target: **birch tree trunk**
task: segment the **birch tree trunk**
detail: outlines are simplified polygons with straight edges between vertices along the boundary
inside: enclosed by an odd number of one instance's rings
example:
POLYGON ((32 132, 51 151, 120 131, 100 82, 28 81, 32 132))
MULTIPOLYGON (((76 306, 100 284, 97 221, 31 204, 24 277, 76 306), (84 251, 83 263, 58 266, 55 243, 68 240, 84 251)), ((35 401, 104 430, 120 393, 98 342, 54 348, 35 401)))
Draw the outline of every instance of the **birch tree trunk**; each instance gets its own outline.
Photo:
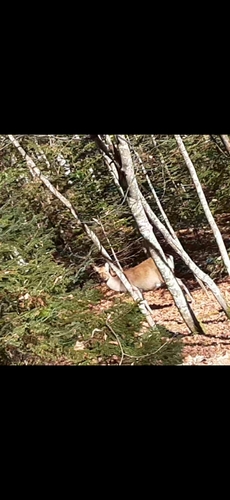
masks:
POLYGON ((193 273, 196 278, 198 277, 201 281, 203 281, 211 291, 222 308, 228 318, 230 318, 230 309, 224 298, 221 293, 218 287, 210 277, 205 273, 196 265, 185 251, 179 240, 175 240, 170 234, 165 227, 157 217, 152 210, 147 202, 142 195, 142 203, 146 213, 149 219, 153 224, 162 234, 167 242, 175 251, 182 259, 193 273))
POLYGON ((120 279, 134 300, 138 305, 141 312, 145 317, 150 327, 153 328, 156 326, 151 315, 151 314, 141 293, 137 288, 132 286, 123 273, 113 264, 109 255, 106 250, 102 245, 94 232, 89 228, 87 224, 82 222, 78 216, 74 208, 68 199, 58 191, 40 170, 36 165, 33 160, 25 151, 17 140, 13 135, 8 135, 9 139, 25 160, 33 178, 36 179, 40 179, 53 195, 59 199, 69 210, 77 222, 78 225, 82 227, 82 228, 98 249, 101 254, 106 260, 110 265, 113 270, 120 279))
MULTIPOLYGON (((210 290, 213 294, 215 298, 222 308, 228 318, 230 318, 230 309, 224 298, 221 293, 218 287, 210 277, 205 273, 196 265, 185 251, 183 247, 178 238, 170 234, 166 227, 162 223, 155 214, 142 194, 141 195, 141 199, 143 207, 147 216, 149 220, 161 233, 164 237, 167 242, 174 250, 180 257, 185 263, 194 275, 198 282, 198 283, 203 282, 210 290)), ((104 143, 98 136, 95 135, 90 137, 95 141, 97 145, 100 150, 106 152, 107 155, 111 155, 110 151, 109 151, 104 143)), ((110 156, 110 160, 114 162, 114 166, 119 170, 121 166, 115 159, 110 156)), ((126 192, 125 199, 128 193, 127 182, 125 188, 123 184, 123 188, 126 192)), ((123 175, 119 177, 123 179, 123 175)))
POLYGON ((192 162, 185 147, 180 135, 175 135, 175 138, 178 145, 180 151, 184 159, 191 176, 197 192, 199 198, 205 214, 208 221, 212 230, 218 246, 220 251, 221 256, 230 277, 230 261, 228 255, 222 236, 210 210, 205 196, 201 185, 197 175, 196 171, 192 162))
MULTIPOLYGON (((119 182, 119 179, 117 170, 114 164, 114 162, 103 150, 102 154, 104 158, 105 164, 107 165, 108 169, 112 176, 115 184, 121 195, 124 199, 124 193, 122 188, 119 182)), ((107 134, 106 136, 106 141, 108 145, 108 147, 112 148, 112 143, 110 138, 107 134)), ((99 135, 100 140, 102 140, 100 136, 99 135)))
POLYGON ((175 237, 175 233, 165 212, 159 199, 152 183, 149 177, 143 162, 140 156, 133 146, 132 147, 133 151, 138 160, 139 163, 141 167, 143 173, 149 186, 151 192, 157 205, 162 216, 166 226, 173 237, 175 237))
MULTIPOLYGON (((137 158, 139 163, 140 163, 142 171, 143 172, 145 176, 151 192, 162 216, 166 226, 169 232, 173 238, 182 249, 183 249, 177 236, 165 212, 156 192, 150 179, 146 170, 143 162, 139 154, 136 152, 134 147, 132 145, 132 149, 137 158)), ((204 286, 201 280, 196 276, 195 277, 198 283, 205 292, 207 294, 206 288, 204 286)), ((185 286, 181 280, 179 280, 180 286, 182 286, 190 297, 192 299, 191 295, 190 294, 185 286)))
POLYGON ((151 225, 149 222, 142 205, 142 198, 135 175, 130 151, 126 140, 124 136, 117 136, 119 149, 121 158, 122 170, 125 176, 127 183, 127 188, 128 192, 127 199, 129 206, 142 236, 147 242, 149 246, 150 254, 157 266, 168 288, 172 295, 176 305, 183 319, 192 333, 204 333, 200 324, 189 305, 171 269, 167 264, 164 253, 155 236, 151 225))
POLYGON ((220 135, 222 141, 228 153, 230 154, 230 143, 228 135, 220 135))

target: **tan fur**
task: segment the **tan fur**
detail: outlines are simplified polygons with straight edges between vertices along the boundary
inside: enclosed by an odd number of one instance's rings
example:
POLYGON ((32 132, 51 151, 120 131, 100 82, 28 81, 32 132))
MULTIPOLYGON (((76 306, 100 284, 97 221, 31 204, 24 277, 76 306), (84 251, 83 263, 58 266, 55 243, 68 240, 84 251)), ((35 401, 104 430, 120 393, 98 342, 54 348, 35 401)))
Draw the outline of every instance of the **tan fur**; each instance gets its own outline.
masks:
MULTIPOLYGON (((163 279, 152 258, 147 259, 138 265, 132 268, 125 270, 124 273, 130 282, 142 291, 149 291, 154 290, 162 286, 164 282, 163 279)), ((100 276, 106 283, 109 288, 115 291, 121 292, 125 292, 126 289, 118 277, 111 275, 107 266, 98 267, 94 265, 94 269, 98 272, 100 276)), ((169 258, 168 261, 169 266, 174 269, 174 265, 169 258)))

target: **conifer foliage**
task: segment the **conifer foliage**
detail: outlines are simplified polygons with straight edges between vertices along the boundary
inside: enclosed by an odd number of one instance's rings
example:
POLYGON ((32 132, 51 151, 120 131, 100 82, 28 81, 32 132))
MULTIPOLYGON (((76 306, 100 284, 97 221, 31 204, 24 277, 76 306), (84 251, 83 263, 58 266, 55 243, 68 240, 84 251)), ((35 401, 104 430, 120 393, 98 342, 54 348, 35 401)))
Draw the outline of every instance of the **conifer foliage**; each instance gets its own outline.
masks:
MULTIPOLYGON (((182 347, 178 338, 160 326, 153 336, 143 323, 143 318, 136 305, 118 295, 107 299, 91 264, 103 265, 104 260, 67 208, 49 192, 41 181, 33 176, 27 164, 7 136, 0 136, 0 364, 16 365, 38 364, 67 365, 112 364, 180 364, 182 360, 182 347)), ((50 135, 32 136, 21 135, 16 137, 22 147, 51 183, 76 209, 82 222, 88 225, 95 233, 112 258, 116 255, 123 267, 136 265, 147 257, 143 249, 143 240, 139 233, 127 203, 127 197, 120 186, 109 161, 109 156, 103 156, 90 135, 50 135)), ((142 135, 126 136, 132 156, 136 177, 142 193, 163 223, 164 217, 159 212, 149 187, 149 179, 174 229, 179 232, 194 231, 195 260, 208 274, 226 276, 213 235, 209 233, 206 245, 195 235, 207 229, 207 221, 197 198, 196 191, 174 137, 165 135, 148 136, 142 135)), ((217 221, 229 210, 230 169, 228 143, 228 136, 181 136, 195 168, 210 208, 217 221)), ((176 261, 176 268, 180 270, 184 271, 183 264, 176 261)), ((228 253, 230 245, 225 234, 224 240, 228 253)), ((110 136, 111 146, 115 143, 114 136, 110 136)), ((186 249, 186 239, 183 243, 186 249)))

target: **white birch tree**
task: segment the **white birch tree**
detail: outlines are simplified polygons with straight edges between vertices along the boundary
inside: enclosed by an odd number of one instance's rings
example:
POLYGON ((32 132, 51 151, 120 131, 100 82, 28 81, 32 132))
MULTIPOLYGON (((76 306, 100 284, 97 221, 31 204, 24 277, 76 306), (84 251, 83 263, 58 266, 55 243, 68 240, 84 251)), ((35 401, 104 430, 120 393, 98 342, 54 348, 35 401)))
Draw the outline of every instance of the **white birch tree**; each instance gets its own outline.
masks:
MULTIPOLYGON (((217 301, 220 305, 228 318, 230 317, 230 311, 229 307, 221 293, 220 290, 213 280, 196 265, 185 251, 179 240, 172 229, 172 233, 168 231, 152 210, 148 203, 142 194, 140 193, 142 204, 149 221, 159 230, 164 237, 167 242, 181 258, 189 268, 199 282, 203 282, 210 290, 213 294, 217 301)), ((113 160, 115 165, 118 170, 120 178, 120 182, 123 182, 122 186, 126 193, 125 196, 125 200, 128 195, 129 191, 128 187, 124 185, 124 176, 120 173, 121 166, 114 157, 113 159, 111 153, 107 148, 103 141, 97 136, 92 136, 98 147, 101 151, 105 151, 110 157, 111 162, 113 160)))
MULTIPOLYGON (((176 305, 186 324, 192 333, 204 333, 200 324, 187 301, 171 269, 168 265, 164 253, 155 236, 151 225, 149 222, 142 204, 142 196, 135 176, 131 154, 127 141, 124 136, 119 135, 117 138, 121 161, 120 166, 115 159, 114 162, 118 169, 120 181, 122 184, 123 191, 125 187, 125 190, 128 204, 139 229, 140 233, 147 242, 150 254, 157 266, 170 292, 171 292, 176 305)), ((101 138, 94 136, 95 141, 101 150, 109 154, 109 152, 101 138)))
POLYGON ((230 154, 230 141, 228 135, 220 135, 222 141, 228 153, 230 154))
POLYGON ((8 135, 9 139, 25 160, 28 168, 31 174, 34 179, 42 182, 54 196, 60 200, 69 210, 79 226, 83 229, 98 249, 101 254, 110 265, 113 270, 120 279, 138 306, 141 312, 145 317, 150 327, 153 328, 156 326, 151 315, 151 313, 140 291, 136 288, 132 286, 122 271, 115 266, 106 250, 102 245, 94 232, 89 227, 87 224, 81 221, 75 209, 68 199, 60 193, 40 170, 32 159, 22 147, 17 139, 12 135, 8 135))
POLYGON ((218 227, 211 212, 201 185, 199 180, 194 166, 189 156, 185 146, 182 139, 179 135, 174 135, 175 138, 178 145, 180 151, 185 161, 187 167, 189 171, 195 187, 203 209, 210 226, 212 230, 218 246, 220 251, 221 256, 230 277, 230 261, 223 239, 218 227))

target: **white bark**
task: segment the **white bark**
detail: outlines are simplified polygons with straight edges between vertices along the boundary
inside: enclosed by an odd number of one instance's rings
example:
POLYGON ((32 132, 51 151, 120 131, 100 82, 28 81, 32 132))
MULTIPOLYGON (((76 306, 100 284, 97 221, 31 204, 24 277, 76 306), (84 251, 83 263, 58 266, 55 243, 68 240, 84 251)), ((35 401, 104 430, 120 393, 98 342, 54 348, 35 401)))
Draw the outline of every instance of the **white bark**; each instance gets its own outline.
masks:
POLYGON ((88 225, 82 222, 81 221, 72 205, 52 184, 41 172, 34 162, 21 146, 19 142, 15 139, 13 135, 7 135, 12 143, 17 149, 25 160, 33 178, 37 178, 40 179, 53 195, 59 199, 69 210, 77 222, 79 226, 81 226, 89 237, 93 242, 100 252, 110 264, 111 267, 120 279, 134 300, 138 305, 141 312, 145 317, 150 327, 155 327, 155 324, 142 296, 141 292, 137 289, 133 288, 123 273, 113 264, 109 255, 101 244, 96 235, 88 226, 88 225))
POLYGON ((207 219, 213 232, 215 238, 220 251, 221 256, 230 277, 230 261, 222 236, 210 210, 205 196, 201 185, 197 175, 196 171, 192 162, 185 147, 180 135, 175 135, 175 138, 178 145, 180 151, 184 159, 191 176, 197 192, 199 198, 207 219))
MULTIPOLYGON (((114 163, 113 159, 112 159, 104 152, 102 152, 106 164, 113 178, 114 182, 122 197, 124 200, 124 192, 119 182, 119 178, 117 169, 114 163)), ((110 149, 111 150, 113 149, 113 145, 111 139, 109 135, 106 135, 106 142, 108 146, 110 149)))
POLYGON ((219 145, 217 140, 214 135, 210 134, 210 138, 214 143, 217 148, 225 157, 227 156, 225 152, 219 145))
POLYGON ((168 229, 172 236, 173 237, 175 237, 175 233, 165 212, 159 199, 151 181, 146 170, 143 162, 140 156, 133 146, 132 147, 133 151, 138 160, 138 161, 141 166, 142 171, 144 174, 148 184, 151 192, 152 192, 154 199, 157 205, 165 223, 168 229))
POLYGON ((182 259, 193 273, 195 277, 203 281, 211 291, 229 319, 230 317, 230 311, 228 306, 226 302, 219 289, 212 279, 205 273, 196 265, 185 251, 179 240, 174 240, 165 227, 157 217, 152 210, 147 202, 142 195, 142 203, 146 213, 149 219, 157 229, 161 232, 165 239, 182 259))
POLYGON ((185 297, 172 271, 168 265, 163 251, 158 242, 153 232, 152 226, 149 222, 142 205, 142 198, 134 172, 132 160, 128 144, 124 136, 118 136, 119 149, 121 157, 122 166, 122 170, 126 178, 128 189, 128 195, 127 200, 131 211, 141 234, 150 246, 150 254, 158 268, 168 288, 172 295, 176 305, 183 319, 191 332, 196 333, 194 332, 204 333, 199 323, 185 298, 185 297))
MULTIPOLYGON (((144 164, 140 156, 135 150, 132 146, 133 151, 137 158, 141 166, 142 170, 142 171, 145 175, 147 181, 154 198, 168 230, 171 235, 178 244, 180 246, 180 242, 163 208, 155 190, 145 168, 144 164)), ((186 292, 190 298, 190 300, 193 300, 192 297, 190 293, 181 280, 179 280, 180 285, 186 292)), ((202 282, 196 275, 195 277, 201 287, 205 292, 208 296, 207 291, 202 282)))
MULTIPOLYGON (((230 317, 230 312, 229 307, 221 293, 218 287, 210 277, 205 273, 196 265, 185 251, 179 240, 176 236, 172 237, 168 230, 161 222, 154 213, 147 202, 141 193, 141 200, 145 211, 148 218, 155 227, 161 232, 165 239, 168 243, 175 251, 181 258, 192 272, 200 285, 205 291, 207 293, 205 289, 202 285, 202 281, 208 287, 213 294, 217 301, 220 305, 228 318, 230 317)), ((101 151, 105 150, 108 155, 109 151, 103 141, 98 140, 98 136, 94 136, 93 138, 101 151)), ((119 168, 120 166, 115 163, 113 165, 119 168)))
POLYGON ((222 140, 222 141, 225 146, 226 149, 229 154, 230 154, 230 143, 228 135, 222 135, 220 136, 222 140))
POLYGON ((102 153, 103 157, 106 165, 107 165, 108 169, 112 176, 115 184, 118 190, 119 190, 122 197, 123 199, 124 197, 124 192, 122 188, 119 183, 119 180, 117 170, 114 164, 113 160, 111 160, 103 151, 102 153))

